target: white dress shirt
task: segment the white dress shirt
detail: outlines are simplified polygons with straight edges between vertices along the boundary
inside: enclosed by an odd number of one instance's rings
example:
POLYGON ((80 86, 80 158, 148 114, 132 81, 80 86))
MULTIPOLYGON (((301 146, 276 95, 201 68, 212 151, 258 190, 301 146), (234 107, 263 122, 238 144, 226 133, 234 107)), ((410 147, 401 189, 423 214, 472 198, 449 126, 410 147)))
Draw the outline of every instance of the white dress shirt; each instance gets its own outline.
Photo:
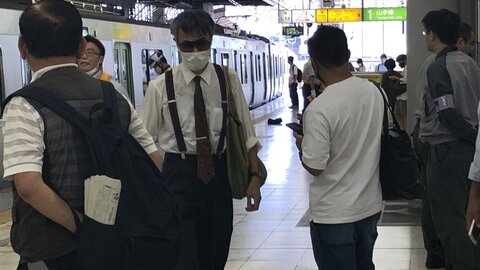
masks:
MULTIPOLYGON (((159 147, 165 152, 174 153, 179 153, 171 118, 166 90, 165 79, 165 74, 163 74, 150 82, 143 103, 143 120, 148 132, 153 136, 158 136, 159 147)), ((178 66, 173 68, 173 75, 174 89, 179 119, 187 150, 187 154, 196 154, 196 138, 194 114, 194 100, 195 84, 194 79, 196 75, 182 63, 178 66)), ((209 132, 209 136, 213 152, 217 151, 219 136, 222 127, 223 111, 221 105, 221 95, 219 83, 213 64, 209 63, 204 72, 198 76, 202 77, 201 83, 202 91, 205 103, 209 132)), ((246 143, 247 150, 260 143, 256 137, 249 110, 244 97, 240 82, 235 72, 231 68, 229 73, 231 88, 233 95, 238 116, 245 129, 246 143)))

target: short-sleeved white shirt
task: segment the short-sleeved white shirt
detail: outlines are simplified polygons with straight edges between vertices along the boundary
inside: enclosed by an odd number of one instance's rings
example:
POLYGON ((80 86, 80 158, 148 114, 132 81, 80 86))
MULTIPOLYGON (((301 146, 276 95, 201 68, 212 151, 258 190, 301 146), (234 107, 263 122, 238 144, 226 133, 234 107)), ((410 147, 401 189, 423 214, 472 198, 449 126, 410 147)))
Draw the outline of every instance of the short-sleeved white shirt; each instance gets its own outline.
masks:
MULTIPOLYGON (((178 147, 168 104, 168 99, 166 90, 165 75, 163 74, 150 82, 143 103, 143 118, 147 131, 153 136, 158 136, 159 147, 163 151, 171 153, 179 153, 178 147)), ((187 154, 196 154, 196 138, 194 114, 194 101, 195 84, 194 79, 196 75, 182 63, 180 65, 173 68, 173 74, 174 89, 179 119, 186 146, 187 154)), ((208 125, 210 133, 209 136, 212 147, 212 151, 216 152, 222 126, 223 113, 221 101, 221 95, 219 83, 214 66, 210 63, 202 74, 199 75, 202 79, 200 83, 205 104, 208 125)), ((233 70, 229 69, 230 86, 235 103, 237 114, 245 130, 246 144, 247 150, 256 145, 260 148, 261 146, 258 139, 255 134, 255 130, 251 118, 249 110, 244 97, 242 87, 237 75, 233 70)))
MULTIPOLYGON (((9 180, 12 180, 12 176, 18 173, 31 171, 36 172, 42 172, 43 160, 43 155, 45 148, 43 137, 44 131, 44 125, 43 120, 40 115, 36 110, 27 100, 22 97, 14 97, 5 107, 3 123, 4 149, 3 161, 4 169, 4 177, 9 180)), ((134 109, 132 104, 127 100, 131 110, 131 116, 129 128, 129 133, 140 143, 147 153, 151 153, 157 150, 153 140, 144 127, 141 119, 134 109)), ((76 64, 61 64, 44 68, 37 71, 32 78, 32 82, 39 78, 48 71, 59 68, 77 66, 76 64)))
POLYGON ((367 80, 353 76, 327 87, 322 94, 307 107, 304 117, 304 136, 302 145, 303 161, 308 167, 323 171, 320 175, 315 177, 310 186, 310 210, 311 218, 315 223, 334 224, 354 222, 370 216, 381 211, 382 207, 382 199, 379 178, 380 141, 383 116, 383 100, 379 91, 372 83, 367 80))

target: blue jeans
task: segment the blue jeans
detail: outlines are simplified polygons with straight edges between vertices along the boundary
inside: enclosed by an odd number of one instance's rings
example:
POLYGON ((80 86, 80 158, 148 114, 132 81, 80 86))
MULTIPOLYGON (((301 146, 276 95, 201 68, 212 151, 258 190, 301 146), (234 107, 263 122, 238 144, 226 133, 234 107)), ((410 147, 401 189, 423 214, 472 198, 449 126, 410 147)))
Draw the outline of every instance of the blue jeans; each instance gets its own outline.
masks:
POLYGON ((324 270, 374 270, 375 268, 372 259, 374 244, 377 237, 377 224, 380 217, 380 211, 379 213, 358 221, 352 223, 336 224, 320 224, 310 221, 310 227, 311 237, 314 255, 315 260, 319 269, 324 270))

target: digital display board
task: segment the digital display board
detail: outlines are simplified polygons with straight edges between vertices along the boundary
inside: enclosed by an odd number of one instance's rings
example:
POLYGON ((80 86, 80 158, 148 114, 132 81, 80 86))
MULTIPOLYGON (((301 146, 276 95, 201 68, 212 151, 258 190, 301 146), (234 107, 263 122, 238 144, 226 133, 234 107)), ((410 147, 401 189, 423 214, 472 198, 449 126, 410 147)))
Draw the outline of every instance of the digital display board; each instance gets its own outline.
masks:
POLYGON ((324 23, 328 22, 328 10, 326 9, 316 9, 315 12, 315 19, 317 23, 324 23))
POLYGON ((364 8, 363 15, 363 20, 366 21, 406 21, 407 19, 407 11, 406 7, 394 7, 392 8, 364 8))
POLYGON ((292 10, 292 23, 315 23, 315 10, 292 10))
POLYGON ((294 36, 299 36, 304 34, 304 30, 303 26, 284 26, 286 27, 282 27, 282 33, 283 35, 294 36))
POLYGON ((278 22, 281 23, 291 23, 292 21, 292 11, 290 10, 279 10, 279 15, 278 22))
POLYGON ((362 21, 362 9, 360 8, 341 8, 337 9, 327 9, 328 11, 328 22, 332 23, 335 22, 355 22, 362 21))

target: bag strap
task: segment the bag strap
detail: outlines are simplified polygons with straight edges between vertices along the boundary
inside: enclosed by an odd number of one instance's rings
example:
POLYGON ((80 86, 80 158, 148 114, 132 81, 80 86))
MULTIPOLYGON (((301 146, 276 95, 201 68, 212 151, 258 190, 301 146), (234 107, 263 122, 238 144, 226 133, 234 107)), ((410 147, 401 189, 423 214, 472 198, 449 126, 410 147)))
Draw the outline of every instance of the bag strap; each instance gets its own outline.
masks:
POLYGON ((389 110, 392 116, 394 126, 398 129, 401 129, 399 124, 391 108, 388 103, 387 99, 383 90, 381 87, 374 83, 373 83, 377 88, 380 92, 382 96, 384 103, 384 109, 383 128, 383 133, 384 135, 388 135, 388 115, 387 113, 389 110))
POLYGON ((168 105, 176 139, 178 147, 183 159, 186 152, 186 145, 184 139, 183 133, 181 129, 178 112, 177 107, 177 103, 175 97, 173 79, 173 73, 171 69, 165 72, 166 92, 167 90, 168 105))
POLYGON ((217 153, 221 153, 223 151, 225 140, 226 135, 227 115, 227 107, 228 105, 226 89, 228 87, 229 91, 231 92, 230 84, 228 76, 229 76, 228 67, 223 70, 221 66, 217 64, 214 64, 215 70, 216 71, 220 86, 221 97, 222 115, 222 128, 220 132, 219 140, 217 149, 217 153))

